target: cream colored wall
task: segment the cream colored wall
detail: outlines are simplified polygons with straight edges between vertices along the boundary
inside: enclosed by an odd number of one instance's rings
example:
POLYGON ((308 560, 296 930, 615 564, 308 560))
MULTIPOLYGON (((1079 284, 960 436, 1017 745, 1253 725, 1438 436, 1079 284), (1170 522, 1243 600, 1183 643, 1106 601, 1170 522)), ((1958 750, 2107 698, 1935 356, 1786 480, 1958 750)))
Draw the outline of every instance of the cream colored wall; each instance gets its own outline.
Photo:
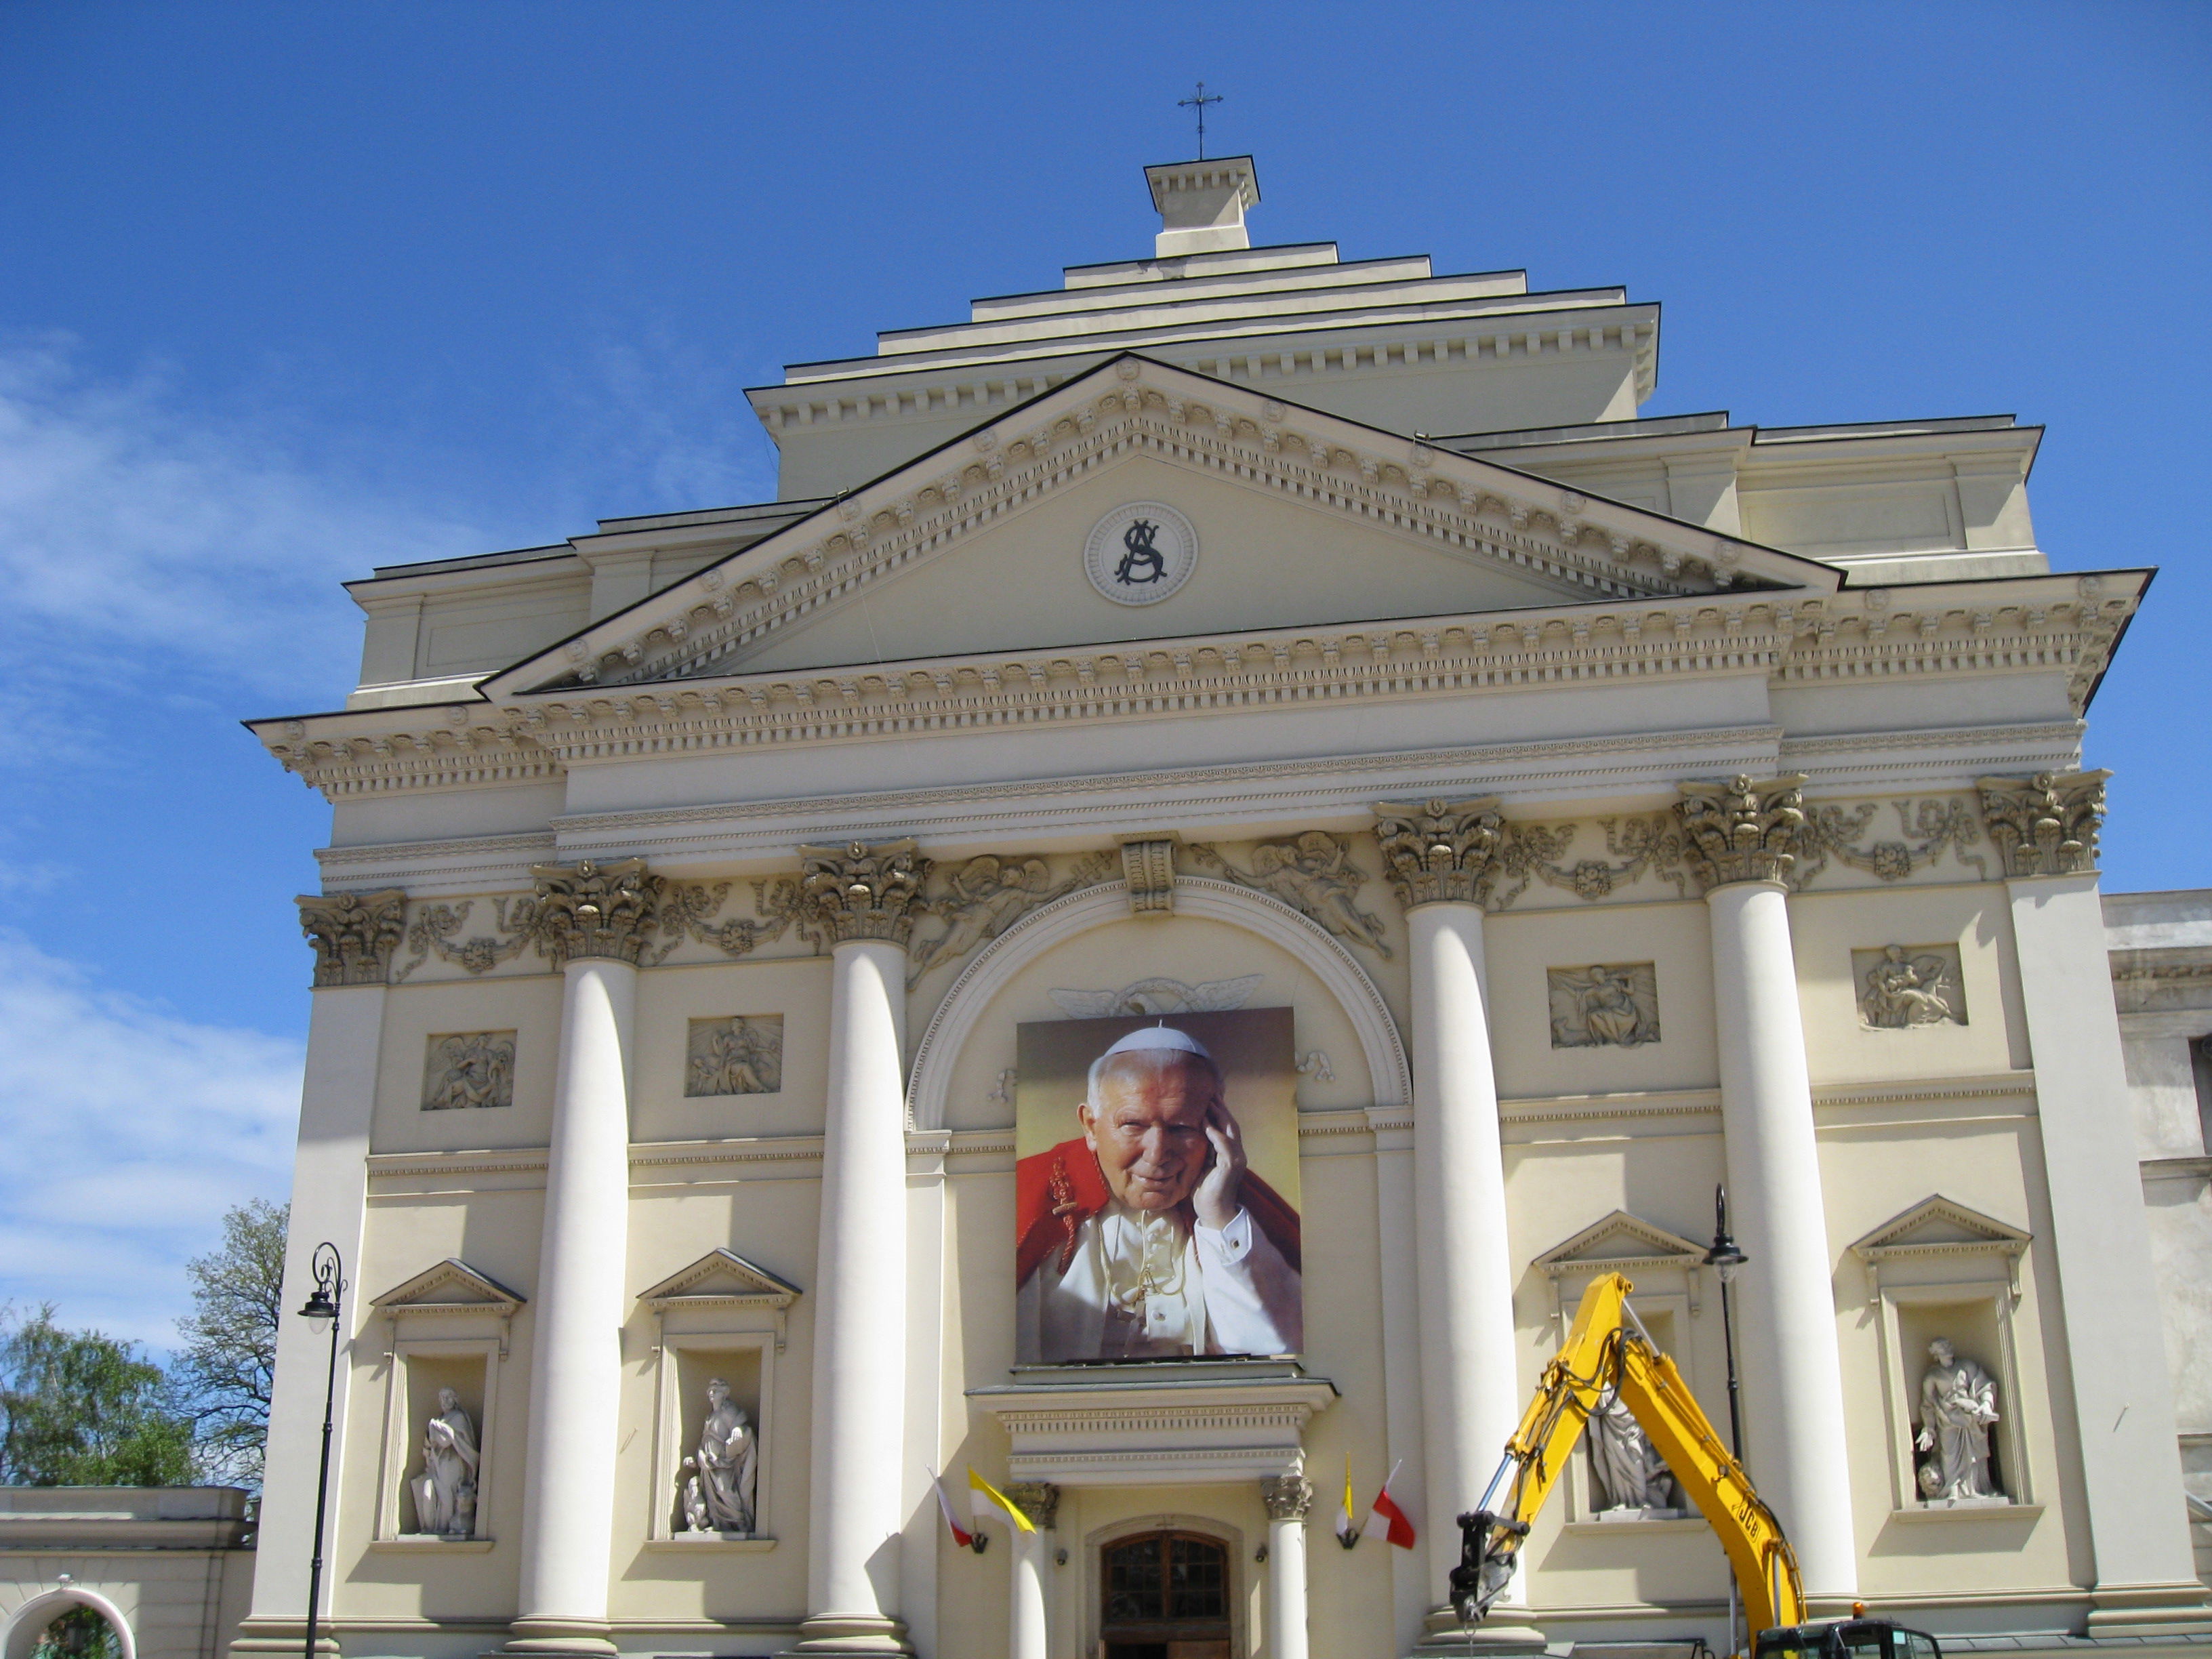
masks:
POLYGON ((977 535, 923 568, 871 586, 863 599, 772 635, 757 651, 733 657, 732 672, 757 672, 1000 649, 1007 652, 1223 630, 1465 612, 1559 602, 1562 593, 1438 550, 1428 538, 1389 534, 1275 494, 1148 456, 1125 460, 977 535), (1100 516, 1133 499, 1158 499, 1182 510, 1195 526, 1200 548, 1195 574, 1173 597, 1148 607, 1120 606, 1091 588, 1081 568, 1086 538, 1100 516))
POLYGON ((646 991, 639 997, 632 1116, 632 1139, 641 1142, 686 1141, 732 1137, 820 1134, 823 1129, 828 1042, 829 959, 810 957, 656 968, 641 976, 646 991), (783 1017, 782 1087, 776 1093, 704 1097, 685 1097, 690 1020, 778 1014, 783 1017))
POLYGON ((1816 1083, 1972 1075, 2027 1067, 2030 1063, 2008 911, 2000 886, 1973 884, 1798 895, 1789 906, 1809 1065, 1816 1083), (1853 951, 1877 950, 1893 943, 1912 947, 1948 944, 1960 950, 1968 1024, 1870 1030, 1861 1024, 1853 951))
POLYGON ((559 1036, 562 980, 556 975, 541 973, 530 976, 393 988, 387 999, 370 1150, 375 1153, 492 1147, 543 1147, 550 1142, 553 1085, 559 1036), (431 1036, 508 1030, 516 1032, 511 1108, 422 1111, 424 1082, 431 1036))

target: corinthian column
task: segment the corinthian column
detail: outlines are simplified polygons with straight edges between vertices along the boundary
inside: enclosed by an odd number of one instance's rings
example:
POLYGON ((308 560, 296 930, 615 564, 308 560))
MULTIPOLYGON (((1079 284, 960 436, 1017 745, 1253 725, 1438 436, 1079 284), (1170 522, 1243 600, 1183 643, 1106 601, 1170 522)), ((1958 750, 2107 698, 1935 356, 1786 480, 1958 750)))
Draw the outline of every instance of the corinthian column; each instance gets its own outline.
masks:
POLYGON ((1046 1579, 1047 1537, 1055 1528, 1060 1488, 1047 1482, 1012 1482, 1005 1492, 1036 1528, 1034 1533, 1014 1529, 1010 1543, 1011 1569, 1010 1659, 1048 1659, 1048 1626, 1046 1579))
POLYGON ((912 908, 928 866, 908 840, 871 847, 856 842, 840 848, 803 848, 802 889, 811 928, 832 944, 830 1045, 816 1273, 808 1611, 796 1653, 860 1655, 909 1651, 896 1610, 906 1376, 906 1235, 903 1035, 905 975, 912 908))
POLYGON ((1271 1659, 1310 1659, 1305 1523, 1314 1496, 1312 1486, 1300 1475, 1263 1478, 1261 1491, 1268 1516, 1268 1572, 1266 1604, 1266 1652, 1271 1659))
POLYGON ((1708 902, 1726 1160, 1732 1218, 1749 1260, 1736 1290, 1745 1382, 1747 1464, 1794 1543, 1808 1595, 1849 1600, 1857 1583, 1840 1368, 1819 1157, 1784 879, 1793 866, 1802 826, 1802 775, 1767 781, 1682 784, 1676 810, 1688 843, 1687 856, 1708 902))
MULTIPOLYGON (((1462 1552, 1456 1516, 1476 1508, 1520 1413, 1510 1253, 1496 1086, 1489 1031, 1482 931, 1483 907, 1504 833, 1495 799, 1377 805, 1376 832, 1390 877, 1407 915, 1412 999, 1415 1218, 1425 1452, 1425 1538, 1431 1581, 1438 1597, 1462 1552)), ((1508 1617, 1480 1632, 1484 1644, 1521 1646, 1541 1639, 1508 1617)), ((1464 1644, 1454 1616, 1439 1599, 1429 1617, 1430 1640, 1464 1644)))
POLYGON ((2095 868, 2107 773, 2099 771, 1978 781, 1985 826, 2004 860, 2022 1000, 2031 1050, 2073 1395, 2096 1583, 2088 1625, 2092 1635, 2167 1637, 2212 1629, 2191 1564, 2168 1370, 2136 1147, 2130 1134, 2115 1132, 2112 1104, 2125 1073, 2095 868))
POLYGON ((639 860, 534 867, 538 946, 562 969, 565 980, 534 1319, 533 1358, 518 1608, 507 1650, 531 1654, 611 1654, 608 1595, 618 1429, 628 1202, 629 1103, 638 957, 657 920, 665 884, 639 860))

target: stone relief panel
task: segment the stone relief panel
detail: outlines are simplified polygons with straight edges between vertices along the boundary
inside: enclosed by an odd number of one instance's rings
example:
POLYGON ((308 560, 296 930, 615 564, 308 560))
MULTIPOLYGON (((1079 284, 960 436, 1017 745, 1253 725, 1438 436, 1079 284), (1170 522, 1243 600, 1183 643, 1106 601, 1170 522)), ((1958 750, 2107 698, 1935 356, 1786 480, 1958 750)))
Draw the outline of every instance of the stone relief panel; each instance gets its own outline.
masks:
POLYGON ((1139 980, 1114 991, 1057 988, 1048 991, 1052 1000, 1072 1018, 1101 1018, 1121 1015, 1160 1015, 1241 1009, 1262 981, 1265 975, 1255 974, 1193 984, 1172 977, 1152 976, 1139 980))
POLYGON ((509 1030, 432 1035, 428 1039, 421 1109, 425 1111, 512 1107, 517 1032, 509 1030))
POLYGON ((1547 980, 1553 1048, 1633 1047, 1662 1040, 1654 963, 1642 963, 1548 969, 1547 980))
POLYGON ((1862 1028, 1869 1030, 1902 1030, 1937 1025, 1963 1026, 1968 1024, 1960 951, 1956 944, 1909 945, 1892 944, 1875 949, 1852 951, 1853 975, 1862 1028))
POLYGON ((781 1092, 782 1081, 783 1015, 775 1014, 691 1019, 689 1023, 684 1093, 688 1098, 781 1092))

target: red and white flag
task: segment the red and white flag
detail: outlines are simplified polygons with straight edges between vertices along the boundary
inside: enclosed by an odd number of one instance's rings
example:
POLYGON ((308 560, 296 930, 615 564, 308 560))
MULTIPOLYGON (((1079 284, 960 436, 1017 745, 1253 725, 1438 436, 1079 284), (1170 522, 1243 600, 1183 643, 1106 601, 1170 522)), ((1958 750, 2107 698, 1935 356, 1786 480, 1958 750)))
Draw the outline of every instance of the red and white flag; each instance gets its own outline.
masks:
POLYGON ((1391 1496, 1389 1486, 1402 1462, 1393 1467, 1371 1508, 1363 1530, 1363 1536, 1383 1540, 1398 1547, 1410 1549, 1415 1547, 1417 1536, 1413 1525, 1391 1496))
POLYGON ((957 1544, 962 1548, 971 1548, 973 1544, 973 1534, 963 1528, 956 1518, 954 1510, 942 1486, 941 1479, 932 1474, 932 1482, 945 1520, 957 1544))

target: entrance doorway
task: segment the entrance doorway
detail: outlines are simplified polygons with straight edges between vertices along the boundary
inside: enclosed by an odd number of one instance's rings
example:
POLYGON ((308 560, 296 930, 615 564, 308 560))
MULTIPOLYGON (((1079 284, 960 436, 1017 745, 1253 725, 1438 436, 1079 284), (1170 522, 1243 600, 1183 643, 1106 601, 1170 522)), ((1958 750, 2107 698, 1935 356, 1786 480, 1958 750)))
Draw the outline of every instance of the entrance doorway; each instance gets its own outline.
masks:
POLYGON ((1165 1530, 1121 1540, 1103 1551, 1103 1596, 1101 1628, 1104 1659, 1231 1659, 1228 1548, 1222 1541, 1192 1532, 1165 1530))

